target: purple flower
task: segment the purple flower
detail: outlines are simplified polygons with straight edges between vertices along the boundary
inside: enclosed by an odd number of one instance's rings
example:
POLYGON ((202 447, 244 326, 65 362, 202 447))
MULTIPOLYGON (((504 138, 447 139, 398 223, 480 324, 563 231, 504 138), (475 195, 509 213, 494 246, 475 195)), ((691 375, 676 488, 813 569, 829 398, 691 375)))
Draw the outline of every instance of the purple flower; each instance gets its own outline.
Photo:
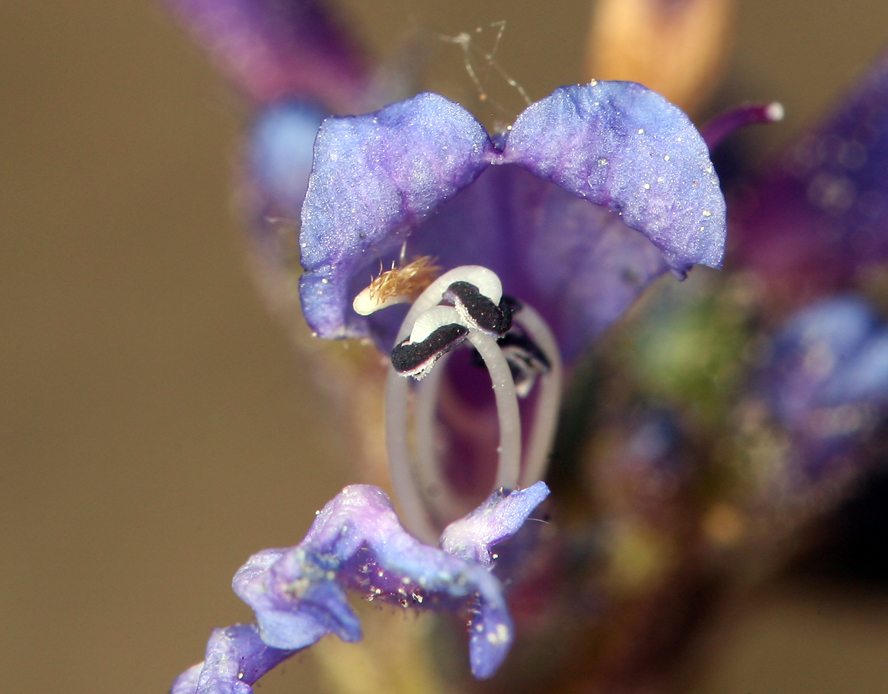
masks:
POLYGON ((525 110, 507 132, 490 137, 468 111, 436 95, 424 94, 362 117, 328 120, 319 135, 313 189, 302 211, 317 126, 331 112, 361 113, 384 101, 384 93, 365 66, 354 43, 320 0, 166 0, 196 39, 257 108, 244 169, 244 198, 252 225, 254 251, 277 301, 286 301, 293 270, 296 218, 305 217, 298 245, 306 273, 300 283, 306 320, 321 337, 373 337, 389 351, 400 318, 395 311, 362 318, 350 309, 352 299, 379 270, 403 254, 409 258, 431 256, 445 270, 464 265, 483 265, 501 276, 508 294, 534 305, 552 327, 564 356, 574 356, 616 319, 668 268, 681 277, 694 263, 720 267, 725 243, 725 205, 705 144, 686 116, 663 98, 637 84, 610 81, 563 88, 525 110))
POLYGON ((327 4, 320 0, 164 0, 188 29, 195 41, 204 47, 219 67, 247 97, 261 105, 295 97, 323 104, 328 108, 351 108, 368 86, 368 71, 354 41, 345 33, 327 4))
POLYGON ((465 108, 429 92, 364 115, 323 118, 330 113, 363 113, 380 97, 356 53, 316 0, 168 0, 195 36, 257 107, 244 167, 245 198, 255 251, 267 274, 289 289, 296 216, 301 215, 298 248, 305 273, 298 283, 305 319, 318 336, 371 338, 391 356, 386 395, 386 435, 391 477, 402 517, 382 490, 368 486, 349 486, 320 512, 304 541, 290 549, 268 549, 253 556, 234 578, 234 591, 255 610, 257 624, 213 632, 204 663, 184 673, 174 685, 175 694, 247 693, 258 678, 282 660, 330 633, 350 642, 361 639, 361 627, 345 596, 350 591, 397 605, 469 615, 470 667, 477 678, 491 677, 507 654, 515 632, 491 547, 515 535, 549 491, 543 481, 559 408, 563 357, 574 358, 668 269, 681 279, 695 263, 720 267, 725 246, 725 204, 706 144, 684 113, 651 90, 630 82, 598 82, 562 88, 526 109, 506 131, 491 136, 465 108), (499 433, 495 468, 477 464, 478 441, 451 427, 450 449, 441 452, 439 406, 456 383, 455 401, 487 396, 477 421, 494 411, 499 433), (453 462, 493 492, 482 504, 453 485, 453 462), (488 369, 487 381, 466 356, 488 369))
POLYGON ((348 486, 321 510, 302 543, 289 549, 268 549, 253 555, 234 577, 233 589, 255 612, 259 627, 241 625, 215 631, 208 644, 206 660, 182 674, 174 685, 172 694, 249 694, 252 684, 275 665, 328 634, 335 634, 345 641, 359 641, 362 635, 358 619, 346 600, 346 589, 358 592, 366 599, 386 602, 407 608, 466 613, 469 617, 470 660, 473 674, 479 678, 490 677, 502 663, 513 640, 514 629, 500 580, 492 573, 491 547, 515 535, 550 490, 541 481, 527 489, 509 493, 499 490, 470 517, 447 528, 441 538, 442 549, 426 545, 404 530, 386 493, 369 485, 348 486))
POLYGON ((888 254, 888 157, 888 52, 877 60, 857 86, 841 98, 837 107, 821 124, 787 147, 781 158, 741 198, 732 215, 732 235, 735 247, 731 261, 755 271, 767 284, 778 304, 793 306, 840 291, 847 291, 862 268, 884 260, 888 254))
POLYGON ((885 406, 888 401, 888 329, 867 302, 857 297, 841 297, 818 302, 795 314, 774 340, 773 354, 764 371, 762 381, 772 408, 780 422, 792 437, 795 449, 791 454, 799 459, 790 468, 796 476, 787 482, 797 487, 811 481, 819 481, 838 469, 844 455, 867 434, 885 413, 885 406))
POLYGON ((469 264, 485 266, 499 275, 508 293, 532 304, 552 326, 565 355, 574 355, 626 310, 649 284, 669 268, 681 277, 696 263, 720 267, 725 237, 725 205, 705 144, 684 113, 654 93, 634 83, 602 82, 559 89, 521 114, 508 132, 492 138, 465 109, 435 94, 423 94, 366 116, 328 119, 321 128, 315 147, 315 162, 305 202, 300 247, 305 272, 300 285, 305 318, 320 337, 375 337, 379 345, 391 346, 400 316, 360 317, 351 308, 352 300, 382 264, 387 267, 405 250, 408 256, 431 256, 445 269, 469 264))

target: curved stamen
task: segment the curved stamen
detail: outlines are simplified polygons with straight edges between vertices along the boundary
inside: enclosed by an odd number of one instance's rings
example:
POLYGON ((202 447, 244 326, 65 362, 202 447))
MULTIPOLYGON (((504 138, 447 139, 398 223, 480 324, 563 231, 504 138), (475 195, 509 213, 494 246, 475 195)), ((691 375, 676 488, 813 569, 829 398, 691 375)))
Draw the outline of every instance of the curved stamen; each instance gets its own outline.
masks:
POLYGON ((554 433, 560 396, 561 365, 556 341, 541 317, 531 308, 503 297, 501 282, 494 272, 479 266, 465 266, 451 270, 429 284, 412 305, 399 330, 386 383, 386 439, 394 491, 399 500, 405 525, 418 537, 427 541, 435 540, 434 521, 450 520, 460 506, 441 470, 435 444, 435 420, 442 370, 434 371, 435 363, 465 340, 471 342, 489 372, 497 408, 499 430, 498 463, 494 488, 516 489, 542 477, 554 433), (516 375, 524 397, 538 380, 541 384, 526 457, 522 462, 521 420, 516 375), (412 394, 407 375, 418 380, 435 373, 419 390, 413 406, 414 457, 409 440, 408 401, 412 394), (498 342, 511 328, 514 311, 515 320, 524 328, 501 346, 498 342))
POLYGON ((731 109, 715 117, 701 128, 701 133, 710 151, 714 150, 729 136, 741 128, 753 124, 764 124, 780 122, 785 117, 784 107, 778 101, 768 103, 761 103, 745 104, 731 109))
POLYGON ((439 362, 427 377, 417 386, 414 410, 415 453, 417 465, 416 470, 424 497, 432 517, 443 525, 450 520, 464 515, 467 509, 463 508, 452 487, 445 477, 443 466, 439 464, 439 439, 437 433, 437 411, 442 383, 446 368, 446 362, 452 353, 447 353, 439 362))
POLYGON ((440 303, 446 290, 455 282, 466 281, 476 286, 482 294, 498 304, 502 298, 502 286, 498 276, 492 271, 481 266, 461 266, 445 273, 432 282, 413 304, 403 322, 396 341, 400 342, 410 334, 412 326, 421 314, 440 303))

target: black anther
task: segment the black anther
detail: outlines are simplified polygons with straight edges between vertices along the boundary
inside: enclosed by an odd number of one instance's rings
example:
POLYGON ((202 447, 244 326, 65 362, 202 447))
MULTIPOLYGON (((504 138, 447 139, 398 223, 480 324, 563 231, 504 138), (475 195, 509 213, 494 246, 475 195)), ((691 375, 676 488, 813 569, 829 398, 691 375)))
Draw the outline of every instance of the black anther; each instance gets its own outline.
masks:
POLYGON ((511 315, 510 304, 501 302, 500 305, 495 304, 490 298, 482 294, 475 285, 465 281, 458 281, 451 284, 443 295, 444 300, 451 303, 458 309, 464 310, 467 315, 482 331, 501 336, 511 328, 511 315))
POLYGON ((415 343, 409 343, 407 339, 395 346, 391 354, 391 362, 395 370, 400 374, 408 376, 416 375, 420 378, 428 372, 440 356, 459 345, 468 334, 469 329, 464 326, 456 324, 449 324, 436 329, 423 341, 415 343))

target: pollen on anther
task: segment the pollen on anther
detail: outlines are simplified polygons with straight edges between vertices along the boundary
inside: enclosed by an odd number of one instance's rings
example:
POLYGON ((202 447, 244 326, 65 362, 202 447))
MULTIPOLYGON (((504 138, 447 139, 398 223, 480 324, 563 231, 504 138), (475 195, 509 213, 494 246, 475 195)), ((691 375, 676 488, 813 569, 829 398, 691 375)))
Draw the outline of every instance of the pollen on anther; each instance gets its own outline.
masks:
POLYGON ((440 273, 441 268, 434 265, 434 259, 428 256, 422 256, 402 267, 393 267, 374 278, 368 287, 358 294, 353 303, 354 310, 361 315, 368 315, 389 305, 406 301, 414 301, 432 282, 440 273))

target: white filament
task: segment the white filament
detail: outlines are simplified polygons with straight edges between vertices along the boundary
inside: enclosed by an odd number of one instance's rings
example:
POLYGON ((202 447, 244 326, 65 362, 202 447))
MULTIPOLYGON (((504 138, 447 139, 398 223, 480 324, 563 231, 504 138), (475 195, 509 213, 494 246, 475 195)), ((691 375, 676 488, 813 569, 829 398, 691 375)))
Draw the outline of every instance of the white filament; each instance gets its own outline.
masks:
POLYGON ((526 304, 522 304, 522 308, 514 317, 524 328, 534 343, 538 346, 549 361, 549 371, 539 377, 540 388, 526 455, 519 482, 522 489, 530 486, 541 479, 546 469, 556 430, 561 394, 563 368, 557 343, 549 327, 536 310, 526 304))
POLYGON ((468 338, 484 360, 491 378, 496 400, 500 434, 498 453, 499 460, 494 489, 501 487, 511 490, 518 488, 521 464, 521 423, 517 395, 508 362, 497 344, 496 339, 480 331, 470 331, 468 338))
POLYGON ((386 446, 393 490, 398 501, 404 526, 417 538, 429 544, 436 544, 438 535, 432 523, 415 477, 409 448, 407 423, 408 413, 409 381, 397 373, 390 365, 386 381, 385 412, 386 446))

